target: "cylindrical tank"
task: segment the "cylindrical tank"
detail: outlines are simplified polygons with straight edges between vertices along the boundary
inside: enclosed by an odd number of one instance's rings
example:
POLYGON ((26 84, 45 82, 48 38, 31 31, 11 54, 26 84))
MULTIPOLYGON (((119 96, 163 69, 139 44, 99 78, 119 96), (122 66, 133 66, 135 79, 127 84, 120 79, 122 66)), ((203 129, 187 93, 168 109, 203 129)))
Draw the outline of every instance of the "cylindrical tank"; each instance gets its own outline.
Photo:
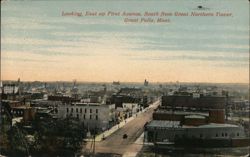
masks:
POLYGON ((225 123, 225 110, 223 109, 210 109, 209 112, 209 122, 212 123, 225 123))

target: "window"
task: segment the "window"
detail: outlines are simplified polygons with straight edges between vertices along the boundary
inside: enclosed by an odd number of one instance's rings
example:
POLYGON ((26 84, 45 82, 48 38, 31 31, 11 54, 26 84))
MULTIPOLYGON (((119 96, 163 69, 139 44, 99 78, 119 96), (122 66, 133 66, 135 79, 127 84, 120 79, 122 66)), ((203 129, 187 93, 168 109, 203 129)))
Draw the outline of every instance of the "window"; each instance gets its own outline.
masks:
POLYGON ((56 107, 55 109, 55 113, 58 113, 58 109, 56 107))
POLYGON ((76 112, 78 113, 78 108, 76 108, 76 112))
POLYGON ((239 136, 239 133, 237 133, 237 136, 239 136))
POLYGON ((92 119, 92 115, 90 115, 90 119, 92 119))
POLYGON ((77 119, 79 119, 79 114, 77 114, 77 119))
POLYGON ((224 137, 224 133, 222 133, 222 137, 224 137))
POLYGON ((98 109, 96 109, 96 113, 98 113, 98 109))
POLYGON ((87 113, 87 109, 85 107, 85 113, 87 113))
POLYGON ((227 133, 225 133, 225 136, 227 136, 227 133))
POLYGON ((73 113, 73 108, 71 108, 71 112, 73 113))
POLYGON ((80 113, 82 113, 82 108, 80 108, 80 113))
POLYGON ((92 113, 92 109, 90 109, 90 113, 92 113))
POLYGON ((69 112, 69 108, 67 108, 67 114, 69 112))
POLYGON ((216 137, 218 137, 218 134, 216 132, 216 137))
POLYGON ((98 115, 96 115, 96 120, 98 120, 98 115))
POLYGON ((204 137, 202 136, 204 135, 200 134, 200 138, 204 137))
POLYGON ((84 113, 84 119, 86 119, 86 115, 84 113))

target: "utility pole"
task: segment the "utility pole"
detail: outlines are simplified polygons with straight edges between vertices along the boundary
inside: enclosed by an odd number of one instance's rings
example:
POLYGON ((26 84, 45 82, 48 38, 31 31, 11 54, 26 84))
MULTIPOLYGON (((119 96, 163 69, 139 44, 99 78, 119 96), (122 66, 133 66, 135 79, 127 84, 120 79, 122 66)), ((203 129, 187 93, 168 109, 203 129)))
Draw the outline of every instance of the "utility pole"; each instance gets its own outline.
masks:
POLYGON ((93 146, 93 157, 95 156, 95 142, 96 132, 96 128, 95 126, 94 133, 93 139, 94 137, 93 141, 94 139, 93 146))

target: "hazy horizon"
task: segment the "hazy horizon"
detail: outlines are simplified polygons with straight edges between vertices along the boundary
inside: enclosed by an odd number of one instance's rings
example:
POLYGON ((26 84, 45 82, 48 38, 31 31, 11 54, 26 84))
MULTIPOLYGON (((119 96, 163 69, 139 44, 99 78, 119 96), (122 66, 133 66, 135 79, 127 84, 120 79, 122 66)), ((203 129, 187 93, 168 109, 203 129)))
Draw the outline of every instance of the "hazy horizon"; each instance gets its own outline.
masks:
MULTIPOLYGON (((143 80, 140 82, 122 82, 118 80, 104 82, 98 81, 83 81, 75 79, 69 80, 52 80, 48 81, 40 80, 29 80, 31 81, 26 80, 22 80, 20 79, 21 82, 41 82, 54 83, 58 82, 71 83, 75 81, 78 83, 109 83, 118 82, 122 84, 140 84, 144 84, 144 80, 143 80)), ((158 82, 151 82, 150 80, 146 80, 149 81, 149 84, 177 84, 175 83, 184 84, 231 84, 248 85, 249 87, 249 83, 229 82, 231 83, 223 82, 186 82, 174 81, 158 82)), ((12 80, 0 80, 3 82, 13 82, 18 81, 18 79, 14 80, 14 79, 12 80)))
POLYGON ((193 82, 216 83, 249 83, 249 10, 248 1, 242 0, 237 1, 231 0, 223 0, 219 2, 215 0, 203 1, 192 0, 188 1, 160 1, 156 3, 151 1, 105 1, 32 1, 10 1, 1 1, 1 80, 17 80, 20 76, 21 80, 32 81, 36 80, 53 81, 66 80, 70 82, 75 79, 80 82, 111 82, 115 81, 126 82, 143 82, 145 78, 150 82, 193 82), (123 22, 122 17, 72 17, 62 16, 62 12, 83 11, 103 11, 150 12, 159 11, 173 12, 177 11, 182 12, 199 11, 195 9, 200 5, 209 8, 201 12, 230 12, 234 15, 230 17, 170 17, 171 22, 167 24, 128 24, 123 22))

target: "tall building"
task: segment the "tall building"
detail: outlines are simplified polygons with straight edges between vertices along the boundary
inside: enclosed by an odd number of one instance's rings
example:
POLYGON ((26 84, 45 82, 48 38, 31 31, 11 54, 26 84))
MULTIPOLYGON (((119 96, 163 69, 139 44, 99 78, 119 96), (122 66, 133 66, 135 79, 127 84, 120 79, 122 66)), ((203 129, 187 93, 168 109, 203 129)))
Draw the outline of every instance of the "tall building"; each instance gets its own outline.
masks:
POLYGON ((149 83, 145 78, 144 82, 144 86, 148 86, 149 83))

